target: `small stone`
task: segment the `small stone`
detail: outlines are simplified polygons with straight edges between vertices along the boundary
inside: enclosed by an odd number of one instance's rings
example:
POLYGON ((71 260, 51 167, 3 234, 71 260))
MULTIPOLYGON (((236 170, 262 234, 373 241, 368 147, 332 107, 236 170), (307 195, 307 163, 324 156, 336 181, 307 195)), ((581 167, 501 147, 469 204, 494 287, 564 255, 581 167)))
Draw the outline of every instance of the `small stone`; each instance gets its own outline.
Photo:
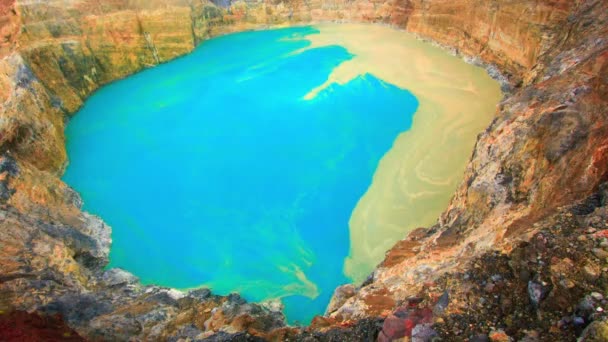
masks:
POLYGON ((588 280, 593 281, 594 281, 599 277, 600 273, 599 267, 598 266, 591 263, 587 263, 583 268, 583 271, 588 280))
POLYGON ((572 280, 565 278, 567 279, 561 279, 559 283, 563 288, 570 289, 574 288, 576 285, 572 280))
POLYGON ((489 335, 489 337, 490 341, 497 342, 510 342, 511 340, 511 338, 502 330, 493 330, 489 335))
POLYGON ((284 306, 280 299, 272 299, 260 303, 262 307, 266 308, 268 311, 273 312, 282 312, 284 308, 284 306))
POLYGON ((435 305, 433 309, 434 314, 439 314, 443 312, 447 307, 449 304, 449 295, 448 291, 444 291, 444 292, 438 300, 435 305))
POLYGON ((602 307, 598 307, 597 309, 596 307, 596 311, 600 313, 604 311, 602 307))
POLYGON ((598 229, 596 229, 592 227, 591 227, 587 229, 586 232, 588 234, 592 234, 598 231, 596 230, 598 229))
POLYGON ((528 281, 528 292, 531 303, 536 307, 538 307, 541 301, 545 299, 550 291, 552 287, 547 286, 543 283, 536 281, 528 281))
MULTIPOLYGON (((594 300, 589 296, 585 296, 578 304, 576 308, 576 313, 577 317, 581 317, 583 319, 588 319, 596 312, 595 309, 595 305, 596 307, 594 300)), ((575 319, 575 325, 576 323, 576 317, 575 319)))
POLYGON ((496 274, 491 276, 491 280, 495 282, 498 282, 502 280, 502 276, 500 274, 496 274))
POLYGON ((587 241, 587 237, 585 235, 581 235, 577 237, 577 239, 580 243, 581 242, 587 241))
POLYGON ((108 270, 103 273, 102 277, 102 281, 108 286, 113 286, 138 283, 139 279, 136 276, 126 271, 119 268, 114 268, 108 270))
POLYGON ((204 300, 210 297, 211 296, 211 292, 210 289, 206 288, 198 288, 200 289, 191 290, 188 294, 188 296, 201 300, 204 300))
POLYGON ((414 342, 421 342, 430 341, 434 338, 438 336, 438 335, 436 331, 432 329, 431 324, 417 324, 413 329, 411 335, 411 341, 414 342))
POLYGON ((597 301, 601 301, 605 298, 604 297, 601 293, 595 292, 593 292, 590 294, 593 299, 597 301))
POLYGON ((174 300, 178 300, 185 297, 186 295, 185 293, 179 290, 175 289, 168 289, 170 290, 166 290, 166 294, 171 298, 174 300))
POLYGON ((608 252, 605 251, 605 250, 598 248, 594 248, 592 251, 593 254, 598 258, 602 260, 608 258, 608 252))

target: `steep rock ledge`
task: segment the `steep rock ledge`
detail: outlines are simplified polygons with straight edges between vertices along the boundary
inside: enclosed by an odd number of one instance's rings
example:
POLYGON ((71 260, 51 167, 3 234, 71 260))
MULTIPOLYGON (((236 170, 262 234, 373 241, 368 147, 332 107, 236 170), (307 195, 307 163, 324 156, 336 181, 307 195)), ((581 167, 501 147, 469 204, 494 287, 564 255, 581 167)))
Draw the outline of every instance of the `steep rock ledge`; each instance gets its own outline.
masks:
POLYGON ((312 1, 292 0, 271 4, 263 2, 232 2, 228 9, 219 8, 207 2, 179 0, 163 1, 131 1, 121 0, 106 2, 80 0, 39 2, 21 1, 5 1, 12 9, 10 18, 19 27, 18 34, 10 34, 7 54, 19 55, 26 62, 12 65, 14 75, 3 75, 5 123, 0 121, 0 147, 17 140, 29 140, 25 143, 13 144, 13 148, 20 148, 19 155, 41 169, 60 171, 66 161, 62 123, 57 121, 61 111, 69 115, 77 110, 87 96, 101 85, 189 52, 200 42, 209 37, 224 33, 265 26, 331 20, 387 23, 421 35, 466 55, 480 57, 485 63, 498 65, 503 73, 512 77, 513 83, 518 83, 560 33, 549 29, 562 22, 576 5, 571 1, 531 1, 509 2, 479 0, 456 2, 446 0, 428 1, 312 1), (35 105, 14 95, 17 72, 22 69, 35 76, 44 89, 29 89, 28 99, 37 99, 35 105), (36 119, 22 116, 23 110, 41 112, 36 119))
MULTIPOLYGON (((538 232, 544 219, 558 212, 560 207, 591 195, 608 176, 608 131, 606 125, 607 58, 608 54, 606 2, 588 2, 578 7, 552 34, 556 39, 553 46, 549 46, 530 72, 523 76, 528 84, 517 89, 503 102, 492 125, 480 135, 462 185, 436 226, 416 231, 389 251, 386 258, 370 279, 371 284, 362 287, 340 307, 329 313, 331 317, 341 320, 367 317, 371 311, 378 315, 387 315, 401 302, 444 275, 462 272, 473 267, 475 259, 484 253, 494 252, 509 254, 521 243, 530 241, 538 232), (568 29, 564 32, 558 32, 564 27, 568 29)), ((450 290, 458 294, 460 286, 450 290)), ((601 291, 606 291, 602 284, 601 291)))
MULTIPOLYGON (((203 338, 222 330, 224 338, 251 339, 254 335, 272 339, 374 339, 380 330, 396 320, 403 304, 417 295, 430 298, 425 302, 414 301, 418 323, 437 322, 434 331, 441 335, 489 333, 490 326, 476 332, 457 327, 451 317, 457 314, 462 324, 490 318, 483 315, 464 315, 466 300, 445 302, 442 290, 455 299, 473 285, 459 279, 478 264, 483 268, 496 261, 482 258, 497 254, 514 260, 519 244, 537 240, 539 232, 551 230, 552 218, 567 215, 563 208, 594 194, 608 177, 607 85, 608 81, 608 4, 604 1, 579 0, 465 1, 434 0, 340 1, 216 2, 224 7, 201 1, 78 0, 41 2, 4 0, 0 2, 0 71, 0 244, 0 311, 23 310, 62 314, 68 325, 87 338, 126 339, 131 335, 142 339, 203 338), (80 211, 80 198, 57 178, 66 164, 64 122, 101 85, 184 54, 209 37, 242 29, 325 20, 386 23, 413 32, 487 65, 495 65, 507 77, 514 88, 498 109, 495 121, 480 136, 462 184, 436 226, 415 232, 388 252, 385 260, 362 287, 339 288, 326 318, 318 318, 307 332, 284 327, 277 305, 247 304, 237 296, 217 297, 201 291, 186 295, 167 289, 143 287, 127 273, 101 271, 107 260, 109 229, 100 220, 80 211)), ((546 332, 553 327, 530 324, 507 331, 512 334, 531 327, 546 332)), ((583 250, 576 262, 592 262, 590 250, 583 250)), ((585 279, 575 285, 577 293, 591 289, 585 279)), ((570 323, 562 336, 570 336, 578 328, 570 323)), ((605 280, 606 274, 599 265, 598 277, 605 280)), ((565 299, 575 307, 579 298, 565 299)), ((501 316, 495 324, 504 324, 507 316, 501 316)), ((497 286, 499 294, 512 288, 497 286)), ((594 289, 606 294, 606 286, 594 289)), ((543 271, 533 270, 532 279, 543 271)), ((551 233, 560 239, 561 231, 551 233)))

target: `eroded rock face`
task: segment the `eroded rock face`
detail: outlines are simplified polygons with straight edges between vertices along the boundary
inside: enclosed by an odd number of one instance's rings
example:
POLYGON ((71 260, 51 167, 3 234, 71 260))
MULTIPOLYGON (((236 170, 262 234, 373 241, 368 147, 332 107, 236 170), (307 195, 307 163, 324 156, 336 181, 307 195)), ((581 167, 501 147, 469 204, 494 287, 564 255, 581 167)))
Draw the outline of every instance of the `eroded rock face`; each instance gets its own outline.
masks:
MULTIPOLYGON (((562 206, 571 204, 593 193, 607 177, 607 153, 606 102, 607 56, 606 3, 588 2, 580 5, 567 19, 568 31, 561 33, 557 27, 552 34, 558 37, 553 46, 546 47, 545 55, 541 55, 534 68, 524 75, 524 83, 504 100, 492 125, 480 135, 463 183, 437 225, 426 230, 416 231, 389 251, 385 260, 374 273, 372 284, 363 287, 341 308, 330 315, 335 318, 348 319, 363 317, 370 311, 393 310, 391 300, 397 302, 418 291, 427 283, 432 283, 441 275, 470 268, 472 260, 484 252, 495 251, 510 254, 520 242, 533 240, 543 219, 552 215, 562 206), (376 294, 382 292, 383 300, 379 301, 376 294)), ((529 292, 537 294, 537 303, 543 297, 544 285, 538 280, 531 280, 529 292)), ((604 273, 594 264, 589 270, 598 280, 604 273)), ((592 257, 590 249, 587 256, 592 257)))
POLYGON ((60 171, 66 162, 64 143, 62 113, 75 113, 86 97, 101 85, 187 53, 206 38, 223 33, 264 26, 330 20, 388 23, 423 36, 464 54, 478 58, 486 63, 499 65, 502 72, 518 82, 558 37, 559 33, 550 29, 558 23, 562 24, 576 6, 572 1, 554 1, 490 2, 478 0, 457 2, 445 0, 428 1, 314 1, 288 0, 271 4, 259 1, 230 2, 230 9, 218 7, 209 2, 194 2, 183 0, 157 1, 103 1, 74 0, 37 2, 25 1, 8 1, 0 15, 6 23, 5 43, 0 50, 3 61, 0 68, 10 70, 0 76, 4 117, 0 124, 0 147, 19 149, 19 154, 40 169, 60 171))
MULTIPOLYGON (((312 340, 375 339, 379 335, 460 336, 487 338, 501 333, 519 338, 535 338, 528 328, 558 338, 584 334, 585 325, 605 319, 586 311, 590 305, 604 305, 597 295, 584 303, 587 293, 606 295, 606 267, 602 252, 605 199, 597 190, 608 178, 608 2, 591 0, 453 1, 444 0, 314 1, 291 0, 270 2, 242 1, 205 2, 180 0, 159 1, 10 1, 0 2, 0 311, 26 310, 59 315, 82 336, 95 339, 203 339, 221 331, 214 339, 292 338, 312 340), (494 122, 480 135, 463 182, 436 226, 416 231, 393 248, 364 286, 341 288, 325 318, 319 317, 307 331, 283 327, 282 315, 270 305, 247 304, 237 296, 217 297, 204 290, 185 294, 173 290, 141 286, 129 273, 117 270, 105 272, 111 231, 102 221, 81 211, 81 199, 58 178, 66 163, 64 128, 66 119, 101 85, 187 53, 208 37, 244 29, 324 20, 386 23, 418 34, 503 75, 508 95, 498 109, 494 122), (527 325, 509 325, 509 318, 525 309, 542 313, 545 323, 535 326, 531 315, 527 325), (471 288, 502 298, 486 307, 471 303, 471 288), (524 265, 530 244, 543 265, 524 265), (553 247, 566 243, 575 245, 572 252, 553 252, 553 247), (494 322, 473 332, 465 326, 487 320, 494 322), (415 321, 421 323, 403 330, 399 324, 415 321), (441 302, 446 289, 450 294, 446 308, 441 302), (505 314, 489 317, 498 306, 505 314), (510 297, 506 293, 518 293, 526 300, 510 297), (582 273, 568 274, 574 267, 582 273), (384 317, 390 320, 384 332, 384 317), (587 234, 589 226, 597 231, 587 234)), ((601 330, 606 324, 592 323, 589 329, 601 330)))

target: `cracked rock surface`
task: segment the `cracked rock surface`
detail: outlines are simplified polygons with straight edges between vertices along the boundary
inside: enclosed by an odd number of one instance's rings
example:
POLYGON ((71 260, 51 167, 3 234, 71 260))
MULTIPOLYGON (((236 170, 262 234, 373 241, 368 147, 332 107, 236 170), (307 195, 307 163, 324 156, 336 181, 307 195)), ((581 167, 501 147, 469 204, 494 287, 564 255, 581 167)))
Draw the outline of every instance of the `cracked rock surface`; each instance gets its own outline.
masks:
POLYGON ((0 334, 18 340, 30 337, 101 340, 167 340, 250 341, 267 340, 342 341, 410 340, 529 341, 608 340, 606 315, 608 238, 606 194, 608 163, 608 2, 601 0, 424 0, 333 1, 321 0, 248 1, 128 0, 98 1, 87 0, 47 1, 0 0, 0 271, 0 334), (187 293, 141 284, 134 276, 122 270, 105 270, 112 231, 101 219, 83 212, 80 197, 59 179, 66 164, 64 126, 89 95, 104 84, 190 52, 205 39, 225 33, 275 25, 308 23, 318 21, 342 21, 388 24, 415 34, 484 67, 503 83, 506 94, 491 125, 480 135, 459 189, 435 226, 417 229, 395 245, 365 283, 339 287, 325 316, 316 317, 309 327, 286 327, 278 303, 248 303, 235 294, 223 297, 202 289, 187 293))

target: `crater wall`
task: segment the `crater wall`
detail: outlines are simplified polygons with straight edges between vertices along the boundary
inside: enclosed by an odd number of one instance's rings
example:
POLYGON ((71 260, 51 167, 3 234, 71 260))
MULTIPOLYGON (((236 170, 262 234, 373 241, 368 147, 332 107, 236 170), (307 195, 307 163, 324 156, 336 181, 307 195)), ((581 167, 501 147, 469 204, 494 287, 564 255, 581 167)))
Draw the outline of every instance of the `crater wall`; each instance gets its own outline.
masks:
MULTIPOLYGON (((608 130, 607 126, 608 76, 608 2, 599 0, 450 1, 446 0, 332 1, 223 1, 216 4, 203 1, 174 0, 162 1, 94 0, 1 1, 0 6, 0 277, 0 309, 61 313, 71 327, 86 337, 145 338, 243 332, 266 337, 297 333, 290 330, 274 330, 284 324, 276 304, 245 304, 238 296, 225 298, 199 293, 185 296, 166 289, 143 287, 127 275, 102 273, 101 267, 108 261, 109 229, 100 220, 82 212, 79 197, 58 179, 66 164, 64 128, 67 120, 93 91, 109 82, 188 53, 207 38, 234 31, 275 26, 326 21, 371 22, 391 25, 417 34, 486 67, 497 77, 503 74, 507 96, 497 109, 495 121, 479 137, 461 186, 435 226, 416 231, 388 251, 386 259, 362 287, 338 289, 326 317, 316 321, 315 329, 375 317, 385 317, 428 284, 472 268, 472 261, 490 251, 509 255, 521 243, 530 242, 545 221, 567 206, 592 196, 608 178, 608 130)), ((450 287, 456 294, 463 289, 450 287)), ((605 261, 592 261, 600 267, 605 261)))

